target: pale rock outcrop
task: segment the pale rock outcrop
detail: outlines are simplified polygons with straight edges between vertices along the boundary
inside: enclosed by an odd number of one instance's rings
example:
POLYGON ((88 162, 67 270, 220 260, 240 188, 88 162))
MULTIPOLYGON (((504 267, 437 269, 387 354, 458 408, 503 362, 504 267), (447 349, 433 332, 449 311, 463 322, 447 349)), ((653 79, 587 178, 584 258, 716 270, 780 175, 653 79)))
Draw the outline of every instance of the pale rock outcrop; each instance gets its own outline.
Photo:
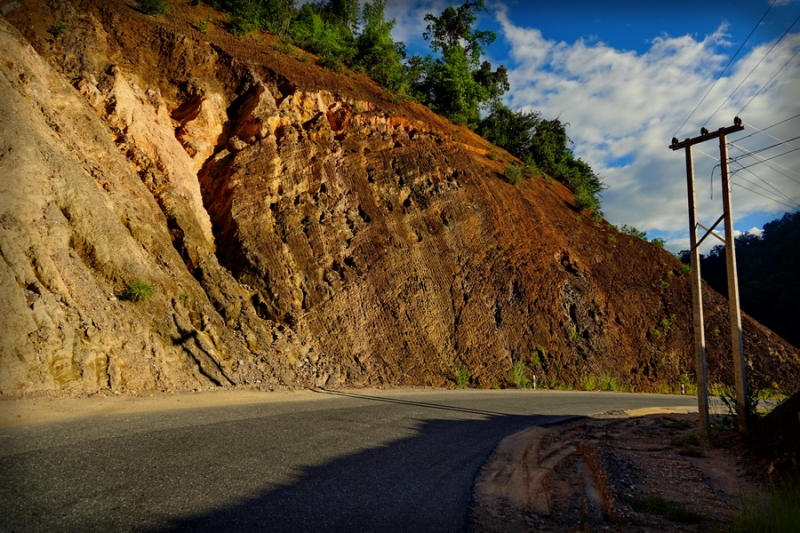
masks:
MULTIPOLYGON (((688 277, 676 275, 679 264, 671 254, 575 211, 572 194, 560 185, 533 178, 515 186, 502 179, 503 166, 514 162, 506 153, 494 162, 487 143, 413 104, 391 103, 382 95, 345 97, 340 89, 368 82, 342 76, 338 91, 299 82, 335 76, 296 61, 289 69, 257 43, 226 36, 209 43, 207 36, 110 4, 94 9, 91 0, 81 0, 84 10, 69 11, 75 32, 57 45, 47 37, 34 42, 61 74, 57 74, 11 27, 0 27, 0 170, 0 279, 4 283, 0 301, 8 310, 0 331, 0 392, 129 390, 239 385, 311 387, 409 385, 450 386, 458 372, 470 374, 472 386, 506 386, 513 361, 552 386, 606 377, 641 391, 670 388, 693 369, 688 277), (152 284, 156 294, 139 302, 122 299, 127 284, 139 280, 152 284), (652 333, 666 319, 670 332, 652 333)), ((789 387, 800 384, 800 358, 797 351, 746 317, 745 340, 756 379, 789 387)), ((711 381, 730 381, 727 345, 721 337, 708 339, 711 381)), ((726 328, 724 300, 709 290, 705 297, 708 328, 726 328)))

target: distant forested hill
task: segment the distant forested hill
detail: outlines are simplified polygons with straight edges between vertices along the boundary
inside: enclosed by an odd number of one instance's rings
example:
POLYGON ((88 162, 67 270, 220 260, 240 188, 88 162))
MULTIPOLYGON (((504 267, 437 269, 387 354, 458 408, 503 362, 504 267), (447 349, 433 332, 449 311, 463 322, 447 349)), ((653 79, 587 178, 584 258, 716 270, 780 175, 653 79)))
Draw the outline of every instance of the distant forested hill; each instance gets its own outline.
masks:
MULTIPOLYGON (((745 234, 735 240, 741 307, 747 313, 794 345, 800 347, 800 211, 786 214, 780 219, 767 223, 761 236, 745 234)), ((701 276, 709 285, 727 297, 725 250, 724 245, 718 245, 706 256, 701 257, 701 276)))

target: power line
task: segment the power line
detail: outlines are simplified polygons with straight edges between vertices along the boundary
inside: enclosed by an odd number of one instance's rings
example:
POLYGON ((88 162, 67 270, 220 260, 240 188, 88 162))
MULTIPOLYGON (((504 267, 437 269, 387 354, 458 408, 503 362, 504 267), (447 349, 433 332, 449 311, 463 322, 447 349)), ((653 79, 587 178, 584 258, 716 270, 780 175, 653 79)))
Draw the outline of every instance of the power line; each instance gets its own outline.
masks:
MULTIPOLYGON (((737 141, 743 140, 753 136, 759 133, 763 133, 772 128, 794 119, 800 117, 800 113, 793 116, 771 125, 765 128, 760 129, 749 123, 744 123, 749 127, 755 130, 754 132, 748 135, 738 138, 737 141)), ((766 134, 776 140, 780 140, 775 138, 768 134, 766 134)))
MULTIPOLYGON (((793 181, 799 185, 800 185, 800 181, 777 169, 776 166, 782 169, 800 176, 800 173, 792 170, 777 163, 767 161, 761 156, 757 154, 753 154, 756 158, 766 163, 769 168, 793 181)), ((738 146, 734 143, 730 143, 730 145, 739 150, 744 150, 738 146)))
POLYGON ((772 4, 767 9, 737 50, 723 70, 717 77, 711 86, 694 109, 673 135, 675 138, 683 127, 694 114, 713 89, 743 48, 749 39, 778 0, 773 0, 772 4))
POLYGON ((762 197, 777 203, 783 205, 788 208, 794 210, 795 207, 770 197, 748 188, 736 182, 732 182, 733 184, 743 189, 762 197))
MULTIPOLYGON (((800 204, 798 204, 789 196, 784 193, 776 187, 765 180, 751 171, 746 169, 743 169, 747 172, 761 181, 770 187, 776 194, 789 202, 793 203, 800 207, 800 204)), ((737 176, 741 179, 749 183, 762 189, 763 190, 768 191, 764 187, 745 178, 741 176, 737 176)), ((742 170, 741 168, 736 170, 742 170)))
POLYGON ((797 148, 789 144, 789 142, 800 139, 800 135, 795 137, 784 141, 777 139, 775 139, 781 141, 775 144, 750 151, 751 150, 745 150, 737 146, 737 150, 738 149, 745 153, 732 159, 734 161, 760 153, 785 144, 792 148, 797 148))
POLYGON ((770 158, 766 158, 761 161, 756 162, 746 166, 744 166, 740 169, 737 169, 737 171, 752 167, 753 166, 764 163, 771 160, 788 154, 795 151, 800 150, 800 147, 793 149, 771 157, 770 158))
POLYGON ((737 114, 737 115, 741 114, 744 110, 772 81, 791 61, 800 51, 800 47, 789 59, 756 93, 742 108, 737 114))
POLYGON ((706 121, 703 126, 707 124, 742 85, 766 58, 772 51, 783 39, 788 33, 798 20, 800 20, 800 16, 798 16, 789 27, 773 45, 769 50, 753 68, 748 74, 736 87, 731 93, 718 107, 706 121))

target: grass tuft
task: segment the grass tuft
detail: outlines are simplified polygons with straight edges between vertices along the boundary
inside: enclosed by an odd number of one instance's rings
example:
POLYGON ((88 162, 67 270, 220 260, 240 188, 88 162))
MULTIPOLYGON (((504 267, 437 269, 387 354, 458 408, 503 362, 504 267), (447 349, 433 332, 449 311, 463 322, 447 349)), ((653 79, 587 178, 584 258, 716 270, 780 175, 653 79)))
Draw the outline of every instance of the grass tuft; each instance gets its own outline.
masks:
POLYGON ((155 292, 154 287, 148 282, 139 280, 135 280, 127 285, 124 295, 125 299, 136 302, 145 300, 151 297, 155 292))
POLYGON ((671 520, 684 523, 695 524, 702 522, 704 518, 703 516, 686 508, 679 503, 671 500, 667 500, 660 496, 654 495, 646 495, 644 496, 629 496, 625 498, 625 501, 634 511, 639 512, 659 515, 671 520))
POLYGON ((471 379, 471 376, 466 366, 462 363, 458 365, 457 370, 455 376, 455 389, 461 389, 469 387, 471 379))
POLYGON ((780 487, 773 485, 769 487, 765 501, 756 494, 748 494, 742 498, 740 510, 734 522, 732 531, 736 533, 796 533, 800 519, 800 477, 793 483, 788 483, 780 487))
POLYGON ((509 382, 514 386, 518 388, 530 388, 532 385, 531 381, 528 376, 528 368, 522 360, 517 359, 512 362, 511 372, 509 382))

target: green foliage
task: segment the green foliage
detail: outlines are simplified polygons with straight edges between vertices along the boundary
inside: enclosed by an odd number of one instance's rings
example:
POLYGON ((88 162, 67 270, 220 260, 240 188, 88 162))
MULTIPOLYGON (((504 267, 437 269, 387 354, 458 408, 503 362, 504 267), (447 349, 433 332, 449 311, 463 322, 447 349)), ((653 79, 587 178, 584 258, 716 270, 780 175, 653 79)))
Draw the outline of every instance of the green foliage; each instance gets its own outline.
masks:
POLYGON ((614 236, 612 235, 608 237, 608 243, 611 244, 616 244, 617 242, 617 238, 614 236))
POLYGON ((154 287, 148 282, 140 280, 134 280, 127 285, 124 294, 124 298, 130 301, 136 302, 145 300, 151 297, 155 292, 154 287))
POLYGON ((651 241, 652 243, 661 248, 664 248, 665 244, 666 244, 664 239, 658 238, 653 238, 651 241))
POLYGON ((524 361, 517 359, 512 362, 509 380, 510 384, 518 388, 531 388, 532 383, 529 377, 529 370, 524 361))
POLYGON ((55 37, 58 37, 67 31, 69 27, 67 23, 63 21, 59 21, 50 26, 49 30, 47 31, 55 37))
POLYGON ((626 384, 614 377, 607 372, 598 377, 594 376, 582 376, 579 381, 582 389, 588 391, 606 391, 629 392, 634 392, 634 386, 626 384))
POLYGON ((637 228, 623 224, 619 231, 630 236, 638 238, 643 240, 647 240, 646 232, 640 231, 637 228))
POLYGON ((479 135, 494 144, 503 148, 518 158, 525 160, 531 157, 530 149, 533 136, 541 120, 539 112, 515 112, 503 105, 493 105, 490 113, 481 121, 476 130, 479 135))
POLYGON ((471 375, 466 367, 463 363, 459 363, 455 375, 455 388, 460 389, 467 388, 470 384, 471 379, 471 375))
POLYGON ((694 524, 700 523, 704 520, 703 516, 684 507, 679 503, 671 500, 667 500, 660 496, 656 495, 652 495, 636 496, 630 495, 623 498, 625 501, 634 511, 645 513, 659 515, 674 521, 685 523, 694 524))
POLYGON ((523 177, 523 173, 521 169, 514 165, 509 165, 505 167, 505 176, 508 181, 513 184, 516 184, 522 181, 523 177))
POLYGON ((296 18, 292 21, 288 34, 296 45, 310 52, 321 55, 319 64, 334 71, 341 72, 343 63, 350 63, 357 53, 354 39, 350 28, 337 22, 338 18, 334 16, 326 16, 329 12, 325 7, 314 4, 305 4, 300 10, 296 18))
POLYGON ((687 264, 682 264, 680 268, 678 270, 678 275, 680 276, 689 274, 693 271, 692 270, 691 266, 687 264))
POLYGON ((583 339, 574 327, 568 327, 567 330, 567 336, 569 340, 572 344, 579 345, 581 344, 583 339))
POLYGON ((407 62, 406 71, 412 95, 423 103, 457 123, 465 124, 474 129, 480 122, 480 104, 496 99, 510 88, 506 69, 502 66, 493 72, 489 62, 480 63, 480 58, 486 47, 497 38, 492 31, 472 30, 478 13, 484 9, 484 0, 466 1, 458 8, 448 7, 438 17, 430 13, 426 15, 427 28, 423 36, 430 44, 432 51, 439 54, 438 58, 414 56, 407 62))
POLYGON ((364 4, 362 11, 361 18, 363 29, 356 40, 357 54, 354 61, 354 65, 363 68, 365 72, 384 88, 394 91, 405 92, 409 89, 402 62, 405 57, 405 45, 401 42, 394 42, 391 38, 391 31, 395 24, 395 20, 385 21, 384 14, 387 0, 375 0, 364 4))
POLYGON ((552 120, 541 120, 538 124, 529 144, 529 156, 537 165, 540 169, 562 183, 576 195, 576 204, 579 208, 596 210, 600 207, 599 196, 606 187, 599 176, 594 173, 590 166, 581 159, 576 159, 569 148, 571 142, 566 133, 566 125, 557 118, 552 120))
MULTIPOLYGON (((800 211, 796 211, 764 225, 763 232, 760 237, 747 233, 735 239, 735 246, 741 306, 744 311, 794 345, 800 348, 800 308, 797 304, 800 298, 800 251, 800 211)), ((725 246, 717 246, 706 256, 701 256, 700 269, 709 285, 724 296, 728 294, 726 269, 725 246)))
POLYGON ((599 210, 600 204, 598 198, 592 195, 589 191, 587 187, 581 184, 577 186, 574 195, 575 206, 581 211, 588 210, 595 212, 599 210))
POLYGON ((167 14, 170 8, 169 4, 167 0, 137 0, 136 3, 137 7, 143 12, 149 15, 160 16, 167 14))
POLYGON ((766 500, 753 493, 743 496, 739 508, 739 512, 734 521, 733 533, 795 533, 800 522, 800 478, 796 477, 794 481, 781 485, 769 484, 766 500))
POLYGON ((183 304, 185 305, 188 302, 189 298, 187 294, 183 293, 182 292, 179 296, 179 301, 183 304))
POLYGON ((208 34, 208 25, 210 21, 210 18, 206 18, 198 24, 198 29, 201 33, 205 34, 208 34))
POLYGON ((318 59, 317 64, 325 68, 334 72, 342 73, 344 69, 342 62, 335 56, 331 55, 323 55, 318 59))
POLYGON ((758 410, 758 406, 760 402, 760 392, 755 386, 748 386, 743 407, 738 402, 736 391, 728 388, 724 388, 720 391, 718 396, 728 410, 730 415, 734 418, 738 420, 741 409, 745 410, 743 414, 749 427, 753 427, 757 423, 761 416, 758 410))

